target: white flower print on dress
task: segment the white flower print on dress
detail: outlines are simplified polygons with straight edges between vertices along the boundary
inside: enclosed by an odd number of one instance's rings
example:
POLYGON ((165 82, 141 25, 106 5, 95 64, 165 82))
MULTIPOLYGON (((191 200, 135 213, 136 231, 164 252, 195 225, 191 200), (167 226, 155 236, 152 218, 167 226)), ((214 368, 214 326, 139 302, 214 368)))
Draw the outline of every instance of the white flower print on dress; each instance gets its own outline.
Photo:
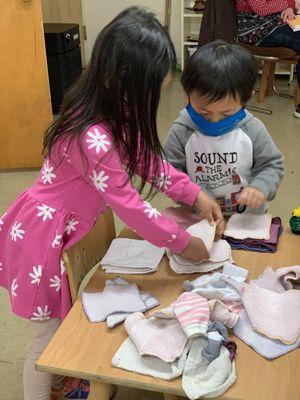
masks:
POLYGON ((42 269, 41 265, 37 265, 39 266, 33 266, 33 272, 28 275, 32 278, 31 283, 31 284, 35 284, 35 283, 39 284, 42 276, 42 269))
POLYGON ((18 287, 17 283, 16 285, 16 280, 15 278, 12 282, 11 287, 11 296, 13 299, 17 297, 16 290, 18 287))
POLYGON ((93 176, 91 176, 91 178, 93 182, 97 189, 98 189, 102 192, 105 192, 105 189, 109 186, 105 183, 109 178, 109 176, 105 175, 105 172, 101 170, 97 176, 97 173, 94 169, 93 172, 93 176))
POLYGON ((37 312, 35 312, 33 313, 33 317, 31 317, 31 320, 42 321, 49 320, 50 318, 51 311, 48 309, 48 305, 46 305, 43 310, 41 306, 37 307, 37 312))
POLYGON ((98 129, 96 127, 94 130, 94 133, 90 131, 86 132, 89 137, 89 139, 86 139, 86 142, 91 144, 88 147, 88 149, 93 149, 94 147, 96 152, 98 155, 101 149, 105 152, 109 151, 108 150, 107 146, 111 144, 110 143, 107 139, 106 141, 107 135, 103 134, 102 135, 100 134, 98 129))
POLYGON ((42 170, 42 175, 41 179, 44 184, 48 184, 47 183, 51 184, 53 183, 52 180, 56 178, 56 175, 53 173, 54 167, 51 167, 48 160, 46 160, 44 164, 44 166, 42 170))
POLYGON ((144 201, 143 205, 145 208, 144 212, 147 214, 148 214, 148 218, 150 219, 154 216, 156 220, 161 214, 157 209, 153 208, 149 202, 144 201))
POLYGON ((71 218, 67 223, 67 224, 65 228, 65 232, 69 235, 74 231, 76 231, 76 225, 80 224, 79 223, 79 221, 77 221, 73 218, 71 218))
POLYGON ((16 242, 18 238, 19 239, 23 240, 23 235, 25 234, 25 230, 21 229, 20 229, 22 225, 21 223, 15 222, 14 225, 13 225, 10 233, 12 240, 16 242))
POLYGON ((52 248, 59 247, 61 245, 62 241, 62 235, 56 234, 55 238, 52 243, 52 248))
POLYGON ((38 214, 37 215, 38 217, 42 217, 44 223, 47 219, 53 220, 53 216, 52 214, 56 211, 55 209, 48 206, 44 204, 40 205, 42 206, 37 206, 37 209, 40 210, 38 214))
POLYGON ((161 173, 160 176, 155 183, 158 189, 162 191, 166 191, 168 188, 168 187, 172 185, 171 177, 170 175, 166 175, 163 173, 161 173))
POLYGON ((3 265, 0 261, 0 271, 3 271, 3 265))
POLYGON ((56 275, 52 278, 50 278, 50 285, 48 286, 55 288, 55 290, 56 292, 60 291, 61 285, 61 279, 56 275))
POLYGON ((60 264, 60 272, 62 276, 66 270, 64 261, 62 260, 64 259, 61 259, 60 264))
POLYGON ((1 227, 1 225, 5 225, 4 224, 3 220, 4 218, 7 214, 6 212, 0 219, 0 232, 2 230, 1 227))

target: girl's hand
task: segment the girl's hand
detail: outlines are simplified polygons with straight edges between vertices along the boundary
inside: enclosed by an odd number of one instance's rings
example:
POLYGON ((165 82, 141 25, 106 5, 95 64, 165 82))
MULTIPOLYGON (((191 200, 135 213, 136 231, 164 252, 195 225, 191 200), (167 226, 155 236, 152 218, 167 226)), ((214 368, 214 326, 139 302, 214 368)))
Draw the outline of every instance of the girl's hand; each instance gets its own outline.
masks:
POLYGON ((209 259, 209 255, 203 241, 199 238, 198 238, 191 236, 190 240, 187 246, 183 251, 181 254, 182 257, 194 262, 200 262, 204 260, 208 260, 209 259))
POLYGON ((295 18, 294 10, 290 7, 291 8, 288 8, 282 11, 281 16, 281 17, 284 23, 285 22, 290 21, 295 18))
POLYGON ((210 224, 214 224, 214 222, 217 226, 223 220, 223 216, 220 207, 215 200, 212 199, 206 194, 201 190, 200 191, 197 198, 196 205, 202 218, 207 219, 210 224))
POLYGON ((213 240, 217 241, 221 239, 224 232, 226 225, 226 221, 225 223, 224 217, 222 220, 216 227, 215 239, 213 240))
POLYGON ((259 208, 263 206, 263 205, 266 201, 266 198, 264 194, 258 189, 254 187, 246 187, 241 193, 238 202, 242 207, 243 205, 255 208, 259 208))

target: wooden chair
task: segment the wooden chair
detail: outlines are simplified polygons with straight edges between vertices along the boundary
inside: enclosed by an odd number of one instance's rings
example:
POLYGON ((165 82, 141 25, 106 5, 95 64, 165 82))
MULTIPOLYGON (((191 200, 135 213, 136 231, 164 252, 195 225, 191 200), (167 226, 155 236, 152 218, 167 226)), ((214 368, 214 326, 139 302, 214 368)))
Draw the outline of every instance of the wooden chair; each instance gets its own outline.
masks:
MULTIPOLYGON (((294 65, 298 63, 300 59, 300 55, 294 51, 288 48, 282 47, 271 48, 265 47, 261 47, 244 44, 241 45, 251 52, 256 59, 263 62, 263 66, 258 96, 258 102, 263 102, 266 95, 272 95, 274 90, 275 72, 276 64, 294 65)), ((296 105, 300 103, 300 92, 298 84, 295 84, 295 101, 296 105)))
POLYGON ((80 285, 84 279, 84 287, 93 273, 95 265, 100 261, 107 251, 112 241, 116 236, 115 231, 114 218, 111 209, 107 208, 89 233, 80 241, 69 249, 63 254, 63 258, 68 276, 72 302, 74 304, 80 291, 80 285))

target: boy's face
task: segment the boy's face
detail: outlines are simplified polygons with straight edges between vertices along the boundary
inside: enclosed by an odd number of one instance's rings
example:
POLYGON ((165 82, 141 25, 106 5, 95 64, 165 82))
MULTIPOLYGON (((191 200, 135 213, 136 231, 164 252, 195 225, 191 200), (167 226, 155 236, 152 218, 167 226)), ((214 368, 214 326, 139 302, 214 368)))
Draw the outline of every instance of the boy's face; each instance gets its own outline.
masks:
POLYGON ((211 122, 218 122, 234 114, 240 110, 243 106, 240 100, 232 97, 228 96, 220 100, 213 102, 208 101, 204 96, 199 95, 199 92, 194 91, 189 95, 190 103, 195 110, 206 119, 211 122))

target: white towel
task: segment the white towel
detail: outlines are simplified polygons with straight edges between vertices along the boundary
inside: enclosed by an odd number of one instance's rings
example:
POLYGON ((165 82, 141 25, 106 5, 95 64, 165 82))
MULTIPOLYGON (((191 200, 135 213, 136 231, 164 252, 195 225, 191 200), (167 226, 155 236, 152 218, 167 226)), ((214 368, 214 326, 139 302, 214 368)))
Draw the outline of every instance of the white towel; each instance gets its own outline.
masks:
POLYGON ((272 216, 269 214, 259 214, 245 213, 243 214, 234 214, 229 218, 224 234, 226 236, 241 240, 246 239, 255 239, 270 240, 270 229, 272 220, 272 216))
POLYGON ((100 263, 102 267, 107 273, 126 274, 143 274, 157 271, 160 262, 164 254, 165 250, 153 245, 147 241, 124 238, 119 238, 113 240, 107 252, 100 263))

